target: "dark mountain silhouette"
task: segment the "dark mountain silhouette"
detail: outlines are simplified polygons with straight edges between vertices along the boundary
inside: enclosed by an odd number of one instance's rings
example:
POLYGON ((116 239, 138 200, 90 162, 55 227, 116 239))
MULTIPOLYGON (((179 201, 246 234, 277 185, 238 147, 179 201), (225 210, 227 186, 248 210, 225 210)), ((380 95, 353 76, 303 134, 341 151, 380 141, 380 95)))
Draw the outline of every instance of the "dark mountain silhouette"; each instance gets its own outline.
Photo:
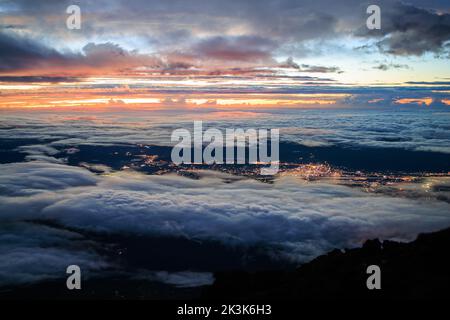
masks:
POLYGON ((241 272, 226 272, 216 273, 216 282, 205 290, 204 297, 208 299, 330 299, 337 298, 341 299, 350 298, 354 299, 377 298, 399 299, 408 298, 450 298, 450 228, 439 232, 419 235, 415 241, 408 243, 402 243, 391 241, 368 240, 361 248, 342 251, 337 249, 317 258, 293 271, 241 272), (366 272, 368 265, 378 265, 381 269, 381 290, 368 290, 365 282, 369 276, 366 272))

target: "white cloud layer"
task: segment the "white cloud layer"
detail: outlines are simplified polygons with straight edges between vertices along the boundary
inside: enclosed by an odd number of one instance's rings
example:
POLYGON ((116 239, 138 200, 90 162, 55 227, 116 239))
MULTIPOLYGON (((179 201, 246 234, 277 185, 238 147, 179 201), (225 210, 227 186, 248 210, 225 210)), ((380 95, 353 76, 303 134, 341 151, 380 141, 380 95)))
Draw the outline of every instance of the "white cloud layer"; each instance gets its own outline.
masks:
MULTIPOLYGON (((376 112, 372 110, 316 110, 266 110, 257 117, 242 122, 237 119, 218 118, 203 122, 204 130, 215 128, 223 131, 227 128, 280 128, 280 139, 302 144, 307 146, 346 145, 361 147, 397 148, 418 151, 430 151, 450 154, 450 129, 448 124, 449 112, 445 110, 440 111, 420 109, 398 111, 398 107, 390 109, 383 109, 376 112)), ((78 145, 107 145, 140 143, 144 144, 170 146, 174 144, 170 139, 173 129, 184 128, 193 131, 193 120, 201 120, 209 114, 214 115, 208 111, 194 113, 185 111, 178 114, 137 111, 132 114, 116 112, 98 114, 84 112, 54 112, 50 118, 47 113, 34 113, 30 116, 11 113, 3 115, 0 125, 0 139, 38 139, 43 143, 22 147, 18 150, 27 154, 27 159, 34 160, 50 157, 62 147, 72 147, 78 145)), ((354 105, 360 106, 363 100, 357 100, 354 105)))
POLYGON ((1 244, 0 283, 48 278, 70 261, 78 261, 93 270, 106 267, 107 263, 93 252, 74 245, 74 238, 81 237, 80 241, 90 241, 74 233, 30 224, 23 221, 42 219, 51 221, 67 227, 95 233, 178 236, 199 240, 217 240, 230 245, 265 245, 275 255, 288 257, 297 261, 306 261, 335 247, 339 248, 358 245, 366 239, 377 237, 385 239, 411 239, 419 233, 441 229, 450 225, 449 204, 444 202, 391 197, 366 193, 358 189, 316 182, 303 182, 292 177, 281 177, 272 185, 242 178, 226 184, 223 174, 203 172, 201 180, 193 180, 173 175, 150 176, 129 172, 101 175, 96 175, 83 168, 43 162, 0 164, 0 229, 1 244))

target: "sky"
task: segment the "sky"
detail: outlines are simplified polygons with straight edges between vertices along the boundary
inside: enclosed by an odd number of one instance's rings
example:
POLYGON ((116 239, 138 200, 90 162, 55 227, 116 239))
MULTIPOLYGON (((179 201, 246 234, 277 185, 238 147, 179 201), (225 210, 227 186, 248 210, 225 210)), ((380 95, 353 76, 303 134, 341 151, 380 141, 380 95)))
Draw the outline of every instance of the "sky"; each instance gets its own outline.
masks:
POLYGON ((406 105, 425 107, 450 105, 450 7, 447 1, 363 1, 297 0, 225 1, 209 0, 170 1, 118 0, 107 1, 1 0, 0 8, 0 109, 43 108, 63 109, 73 108, 220 109, 363 107, 406 105), (369 30, 366 26, 367 6, 377 4, 381 10, 381 30, 369 30), (73 3, 81 8, 81 29, 68 29, 66 8, 73 3))

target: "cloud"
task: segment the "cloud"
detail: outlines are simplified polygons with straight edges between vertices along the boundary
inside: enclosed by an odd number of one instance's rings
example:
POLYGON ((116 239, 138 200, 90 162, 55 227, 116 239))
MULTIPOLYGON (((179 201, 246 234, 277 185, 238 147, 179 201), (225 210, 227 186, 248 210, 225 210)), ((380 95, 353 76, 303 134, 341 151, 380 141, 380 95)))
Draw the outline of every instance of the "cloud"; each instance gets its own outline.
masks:
POLYGON ((404 64, 397 64, 391 63, 389 64, 383 63, 380 64, 375 66, 372 68, 377 69, 382 71, 386 71, 392 69, 409 69, 409 66, 404 64))
POLYGON ((16 83, 42 83, 40 82, 49 83, 74 82, 76 82, 80 80, 80 79, 72 77, 58 77, 46 76, 48 77, 42 76, 0 76, 0 82, 16 83))
POLYGON ((38 63, 46 64, 48 60, 59 63, 63 63, 66 60, 64 56, 55 50, 54 50, 27 38, 14 36, 0 31, 0 46, 2 49, 0 53, 0 71, 4 72, 7 71, 11 71, 29 68, 38 63))
MULTIPOLYGON (((203 39, 181 50, 163 51, 152 54, 141 54, 136 50, 126 50, 117 44, 111 42, 101 43, 90 42, 83 46, 80 53, 68 51, 61 52, 42 44, 35 40, 12 33, 0 33, 0 44, 4 48, 0 54, 0 73, 9 74, 0 77, 0 81, 9 82, 55 82, 78 81, 79 77, 99 74, 104 75, 146 73, 158 72, 176 74, 213 74, 217 76, 221 74, 250 75, 258 72, 257 67, 269 67, 276 66, 276 62, 273 56, 273 52, 277 46, 276 42, 267 38, 256 36, 241 36, 231 37, 219 36, 203 39)), ((327 68, 318 66, 317 72, 328 72, 327 68)), ((266 69, 265 73, 270 75, 271 71, 266 69)))
MULTIPOLYGON (((43 0, 38 7, 26 1, 9 2, 11 8, 5 7, 10 17, 4 24, 26 26, 23 33, 34 39, 39 39, 39 35, 45 34, 62 48, 65 40, 70 39, 82 43, 91 42, 100 35, 107 39, 117 39, 117 33, 121 34, 122 45, 129 44, 129 40, 155 52, 175 52, 198 45, 213 56, 220 58, 230 57, 235 60, 255 55, 260 59, 266 57, 263 50, 244 52, 235 49, 235 45, 248 43, 229 39, 235 38, 260 39, 278 45, 272 48, 269 56, 273 56, 276 50, 297 46, 303 51, 303 44, 312 40, 320 42, 322 48, 328 48, 326 41, 355 35, 377 40, 379 48, 384 52, 396 55, 420 55, 426 52, 439 52, 450 38, 448 4, 439 1, 429 2, 409 1, 413 4, 406 4, 400 1, 382 0, 377 2, 382 9, 382 30, 369 30, 364 26, 367 18, 366 9, 372 3, 355 0, 349 0, 337 2, 330 0, 305 1, 289 0, 261 0, 257 6, 253 2, 234 0, 227 1, 211 0, 206 7, 203 1, 199 0, 165 2, 161 0, 146 1, 140 0, 125 1, 119 0, 104 2, 78 1, 84 13, 82 34, 65 29, 65 15, 60 14, 71 2, 43 0), (56 17, 60 18, 46 19, 40 17, 56 17), (217 48, 210 47, 217 43, 217 48)), ((294 52, 299 56, 303 52, 294 52)), ((318 54, 316 50, 310 54, 318 54)))
MULTIPOLYGON (((417 150, 433 149, 442 153, 450 153, 447 117, 441 117, 438 112, 446 112, 446 106, 435 106, 435 99, 428 108, 434 112, 428 112, 416 103, 402 104, 394 103, 399 99, 421 99, 429 97, 436 99, 436 93, 431 96, 428 88, 424 90, 417 88, 403 88, 397 89, 388 87, 372 89, 359 88, 350 90, 345 107, 370 108, 382 108, 387 112, 380 113, 350 110, 330 110, 311 120, 305 120, 304 115, 310 112, 300 112, 296 109, 286 109, 280 114, 279 110, 265 109, 262 117, 245 118, 247 128, 263 127, 272 128, 276 122, 282 133, 281 139, 297 143, 306 139, 320 143, 360 147, 375 147, 417 150), (291 127, 325 130, 323 133, 305 136, 303 131, 291 133, 282 130, 291 127), (397 121, 390 121, 391 113, 400 110, 415 110, 397 121), (402 138, 389 141, 379 140, 383 136, 396 136, 402 138), (352 119, 348 126, 342 127, 337 125, 343 119, 352 119), (385 99, 376 103, 368 103, 381 97, 385 99), (362 112, 365 116, 357 116, 362 112), (434 126, 429 126, 431 120, 434 126), (414 122, 414 126, 409 125, 414 122)), ((206 110, 178 110, 176 115, 170 110, 166 112, 133 111, 131 120, 126 122, 121 114, 105 112, 100 115, 96 110, 89 112, 85 110, 52 112, 52 117, 48 117, 48 111, 35 111, 29 114, 23 113, 4 113, 2 124, 7 130, 0 130, 0 139, 21 141, 16 139, 38 139, 29 145, 47 145, 63 152, 58 157, 65 158, 64 149, 79 145, 104 146, 131 144, 158 145, 171 146, 170 137, 173 130, 180 127, 192 130, 192 119, 203 119, 218 109, 206 110)), ((214 124, 222 129, 235 126, 236 117, 232 119, 217 117, 214 124)), ((247 106, 244 111, 261 113, 261 109, 257 106, 253 108, 247 106)), ((240 107, 232 111, 243 111, 240 107)), ((328 89, 324 93, 334 93, 328 89)), ((440 98, 445 99, 445 92, 440 98)), ((335 93, 343 93, 341 89, 335 93)))
POLYGON ((42 190, 51 191, 62 190, 70 187, 91 186, 96 184, 97 178, 84 170, 74 167, 58 164, 53 164, 45 162, 31 162, 25 163, 4 164, 0 173, 0 181, 2 181, 0 188, 0 194, 14 197, 19 196, 31 195, 42 192, 42 190))
MULTIPOLYGON (((437 230, 450 224, 448 214, 448 203, 418 197, 414 200, 366 193, 357 189, 320 182, 305 183, 292 177, 281 177, 271 184, 202 171, 200 181, 172 175, 150 176, 126 171, 113 173, 107 167, 92 163, 83 163, 78 167, 52 162, 60 152, 81 152, 81 146, 77 149, 66 149, 78 145, 117 144, 135 142, 166 141, 172 127, 165 121, 159 122, 152 113, 149 119, 143 112, 124 120, 122 115, 87 116, 85 111, 81 114, 53 114, 50 118, 47 112, 21 116, 5 114, 2 124, 8 130, 1 130, 0 137, 11 139, 36 139, 19 148, 12 143, 11 147, 38 161, 0 165, 0 256, 5 257, 0 264, 0 285, 26 283, 63 277, 68 262, 82 265, 84 270, 93 275, 105 269, 119 270, 121 266, 102 255, 101 235, 148 237, 180 237, 198 242, 217 241, 226 246, 261 246, 273 257, 303 262, 336 247, 340 248, 358 245, 367 238, 410 239, 420 232, 437 230), (36 222, 47 221, 48 226, 36 222)), ((313 142, 357 141, 362 145, 442 148, 448 136, 445 118, 435 119, 433 128, 429 128, 429 118, 403 118, 404 122, 389 123, 377 114, 375 122, 340 111, 339 116, 332 112, 315 122, 317 133, 312 127, 298 132, 287 130, 295 141, 306 136, 313 142), (334 120, 350 117, 352 125, 348 130, 334 130, 334 120), (380 140, 399 135, 405 136, 403 140, 380 140), (407 125, 413 120, 416 126, 407 125)), ((196 285, 209 281, 208 275, 159 273, 152 278, 179 286, 196 285)), ((247 125, 268 125, 277 118, 265 113, 263 117, 246 118, 247 125)), ((294 112, 282 124, 298 128, 298 119, 294 112)), ((148 276, 150 272, 143 270, 139 275, 148 276)))
POLYGON ((450 81, 409 81, 405 83, 407 84, 414 85, 435 85, 450 86, 450 81))
MULTIPOLYGON (((203 73, 199 70, 206 70, 207 74, 218 76, 222 74, 249 75, 253 73, 258 72, 257 67, 269 67, 275 64, 275 60, 273 57, 273 52, 277 46, 277 43, 271 39, 258 36, 213 36, 197 40, 188 46, 170 51, 163 51, 159 53, 165 64, 162 71, 175 73, 186 70, 191 73, 203 73)), ((264 73, 271 73, 268 69, 264 73)))
POLYGON ((156 272, 142 273, 138 275, 138 279, 142 280, 142 279, 154 281, 158 281, 175 286, 180 288, 199 287, 197 286, 211 285, 214 281, 214 277, 212 273, 206 272, 190 272, 192 271, 175 272, 160 271, 156 272))
POLYGON ((382 23, 381 30, 369 30, 363 27, 357 32, 357 35, 368 37, 383 37, 377 43, 378 48, 383 52, 395 55, 403 56, 414 55, 419 56, 427 52, 440 53, 445 49, 446 42, 450 40, 450 13, 436 12, 406 4, 399 2, 390 3, 386 2, 381 5, 382 11, 382 23))
POLYGON ((204 40, 194 46, 193 51, 202 58, 217 60, 250 62, 259 63, 264 63, 272 61, 271 53, 276 47, 276 43, 270 39, 259 37, 241 36, 239 37, 215 37, 204 40))
MULTIPOLYGON (((95 43, 88 43, 82 49, 82 53, 67 52, 63 53, 42 44, 30 38, 19 36, 16 34, 0 32, 0 45, 3 49, 0 53, 0 72, 8 74, 17 74, 22 76, 22 78, 28 82, 32 80, 39 82, 43 80, 51 80, 53 75, 55 81, 64 80, 66 75, 78 76, 96 74, 112 74, 120 72, 132 71, 136 68, 144 66, 155 67, 162 63, 153 56, 140 54, 136 51, 128 51, 115 44, 109 42, 97 44, 95 43), (29 73, 33 73, 33 76, 28 76, 29 73), (40 76, 35 76, 35 74, 40 74, 40 76)), ((2 80, 15 80, 15 78, 8 76, 2 80)))
POLYGON ((53 164, 35 163, 11 164, 2 166, 2 172, 28 172, 28 179, 21 179, 20 174, 14 173, 15 179, 9 179, 7 175, 0 176, 1 190, 0 220, 11 223, 36 219, 50 221, 69 228, 91 233, 125 234, 180 237, 199 240, 214 240, 230 245, 252 245, 260 244, 272 249, 274 255, 283 255, 298 261, 305 261, 335 247, 345 247, 358 245, 365 239, 372 237, 410 239, 419 232, 439 229, 450 223, 447 203, 374 195, 350 188, 322 183, 306 183, 291 177, 280 178, 273 184, 266 184, 253 180, 239 179, 229 184, 226 175, 204 172, 200 181, 172 175, 152 176, 124 172, 103 176, 97 176, 83 169, 53 164), (48 171, 55 171, 50 184, 48 171), (86 176, 90 177, 86 183, 86 176))
POLYGON ((320 66, 304 64, 299 65, 299 64, 294 61, 292 57, 289 57, 286 61, 278 64, 277 67, 282 68, 289 68, 296 69, 303 72, 320 73, 342 73, 342 72, 339 68, 334 66, 330 67, 324 66, 320 66))
POLYGON ((88 278, 94 273, 109 267, 109 263, 96 254, 92 248, 94 247, 93 243, 76 233, 33 224, 16 221, 12 223, 2 221, 0 228, 0 270, 0 286, 4 286, 22 284, 28 285, 37 282, 46 280, 59 279, 66 276, 66 269, 69 264, 74 264, 83 266, 83 277, 88 278))
MULTIPOLYGON (((106 2, 78 1, 84 12, 95 19, 95 22, 89 18, 83 19, 83 29, 85 36, 89 37, 101 30, 103 34, 108 35, 118 30, 127 35, 142 35, 153 40, 160 45, 173 44, 174 40, 180 42, 189 42, 189 35, 196 36, 200 34, 213 36, 226 35, 256 35, 282 38, 286 37, 299 40, 310 39, 319 36, 329 36, 335 29, 338 19, 333 15, 334 11, 344 12, 330 0, 316 2, 310 1, 281 0, 283 1, 263 0, 257 5, 251 2, 232 0, 226 2, 213 0, 206 5, 200 0, 180 1, 176 0, 169 3, 159 0, 134 0, 128 1, 117 0, 106 2), (130 21, 137 22, 144 22, 130 25, 130 21), (152 22, 150 30, 148 27, 148 21, 152 22), (327 6, 331 6, 330 10, 323 10, 327 6)), ((36 18, 35 25, 41 30, 53 27, 60 34, 71 36, 69 31, 57 28, 59 23, 64 22, 65 15, 59 19, 47 20, 37 19, 37 13, 43 16, 54 16, 66 8, 70 2, 61 2, 57 3, 47 0, 42 1, 40 6, 30 5, 25 1, 21 0, 13 2, 16 10, 9 13, 17 16, 16 20, 23 15, 36 18)))
POLYGON ((318 66, 302 64, 301 66, 302 68, 301 70, 305 72, 320 73, 342 73, 338 67, 332 67, 318 66))
MULTIPOLYGON (((305 1, 283 0, 279 1, 263 0, 256 6, 250 2, 232 0, 227 2, 212 0, 206 7, 202 1, 140 1, 126 1, 114 0, 106 4, 88 1, 79 2, 84 14, 82 32, 74 32, 65 28, 64 6, 69 2, 43 1, 39 7, 20 1, 5 5, 4 10, 9 14, 5 25, 18 24, 24 28, 4 28, 0 34, 0 72, 6 75, 24 76, 47 77, 76 77, 100 74, 129 74, 137 71, 182 74, 206 74, 203 69, 212 72, 237 74, 255 71, 246 69, 259 67, 276 68, 275 57, 329 54, 338 47, 332 42, 363 37, 379 48, 382 52, 395 55, 420 55, 429 52, 444 56, 446 43, 450 40, 450 15, 444 11, 435 11, 395 1, 381 1, 382 13, 382 30, 368 30, 365 26, 367 3, 354 0, 349 0, 337 3, 331 0, 305 1), (44 43, 41 35, 46 35, 44 43)), ((319 66, 304 64, 297 69, 302 72, 341 73, 340 68, 333 66, 319 66)), ((443 5, 439 3, 433 6, 439 8, 443 5)))

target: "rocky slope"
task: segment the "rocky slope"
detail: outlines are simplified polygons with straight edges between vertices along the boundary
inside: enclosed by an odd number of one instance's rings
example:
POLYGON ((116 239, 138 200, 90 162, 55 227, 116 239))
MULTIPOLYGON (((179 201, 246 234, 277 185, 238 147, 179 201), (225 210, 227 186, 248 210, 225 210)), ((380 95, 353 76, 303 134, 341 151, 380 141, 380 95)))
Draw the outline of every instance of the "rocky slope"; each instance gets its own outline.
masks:
POLYGON ((369 240, 361 248, 346 250, 335 250, 325 255, 321 256, 293 271, 281 272, 259 272, 255 273, 237 272, 216 273, 216 282, 205 291, 204 296, 209 299, 278 299, 355 298, 359 299, 370 298, 450 298, 450 228, 439 232, 419 235, 415 241, 408 243, 401 243, 390 241, 369 240), (381 290, 367 290, 366 281, 369 276, 366 272, 367 266, 377 264, 381 269, 381 290))

